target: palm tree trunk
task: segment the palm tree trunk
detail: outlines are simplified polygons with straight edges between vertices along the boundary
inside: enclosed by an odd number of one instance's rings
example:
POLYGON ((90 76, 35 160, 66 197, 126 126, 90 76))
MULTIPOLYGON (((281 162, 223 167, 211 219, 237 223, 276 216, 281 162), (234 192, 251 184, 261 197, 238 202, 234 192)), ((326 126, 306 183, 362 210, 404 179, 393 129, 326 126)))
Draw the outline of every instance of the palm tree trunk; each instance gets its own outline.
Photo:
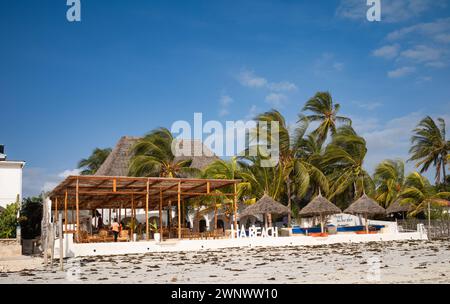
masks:
POLYGON ((217 213, 217 206, 216 204, 214 211, 214 230, 217 230, 218 214, 217 213))
MULTIPOLYGON (((291 210, 291 194, 290 183, 290 179, 288 178, 286 182, 287 186, 288 203, 288 208, 290 212, 291 210)), ((288 213, 288 228, 292 227, 291 226, 291 213, 288 213)))
POLYGON ((443 183, 445 187, 446 184, 446 167, 445 169, 446 164, 445 161, 442 161, 443 177, 443 183))

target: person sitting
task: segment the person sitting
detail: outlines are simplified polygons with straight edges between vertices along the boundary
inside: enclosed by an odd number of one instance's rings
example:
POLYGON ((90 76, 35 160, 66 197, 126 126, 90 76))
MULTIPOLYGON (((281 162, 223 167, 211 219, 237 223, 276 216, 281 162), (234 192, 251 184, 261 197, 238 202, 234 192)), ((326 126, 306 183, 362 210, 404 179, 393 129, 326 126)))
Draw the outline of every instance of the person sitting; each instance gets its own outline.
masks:
POLYGON ((118 237, 120 230, 120 226, 117 220, 117 218, 115 218, 112 223, 111 225, 111 229, 113 233, 114 237, 114 242, 117 242, 118 237))

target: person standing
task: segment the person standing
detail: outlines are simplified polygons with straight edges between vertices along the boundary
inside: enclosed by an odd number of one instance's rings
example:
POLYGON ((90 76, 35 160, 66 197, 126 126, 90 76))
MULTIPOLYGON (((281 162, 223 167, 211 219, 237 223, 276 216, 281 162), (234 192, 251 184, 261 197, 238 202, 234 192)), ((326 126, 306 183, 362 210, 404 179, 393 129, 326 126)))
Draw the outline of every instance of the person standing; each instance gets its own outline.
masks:
POLYGON ((120 229, 120 226, 118 222, 117 223, 117 218, 114 218, 113 223, 112 221, 111 227, 114 237, 114 242, 117 242, 118 237, 120 229))

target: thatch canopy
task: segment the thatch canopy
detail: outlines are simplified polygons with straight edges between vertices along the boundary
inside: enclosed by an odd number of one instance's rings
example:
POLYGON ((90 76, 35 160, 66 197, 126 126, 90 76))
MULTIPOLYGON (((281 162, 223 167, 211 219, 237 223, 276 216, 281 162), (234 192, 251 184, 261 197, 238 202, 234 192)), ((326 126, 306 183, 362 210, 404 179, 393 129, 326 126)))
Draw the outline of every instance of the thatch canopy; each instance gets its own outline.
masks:
POLYGON ((412 210, 413 208, 413 206, 409 203, 400 203, 401 200, 396 200, 386 209, 386 213, 388 214, 404 212, 408 212, 412 210))
MULTIPOLYGON (((63 210, 64 206, 66 191, 68 197, 69 209, 73 209, 75 204, 78 190, 79 204, 80 210, 91 210, 103 208, 131 208, 132 204, 137 208, 146 208, 146 198, 148 193, 150 210, 156 210, 160 204, 161 198, 166 206, 171 201, 176 202, 178 199, 178 189, 180 190, 181 200, 187 200, 191 198, 202 196, 211 196, 216 195, 215 191, 221 189, 228 189, 241 180, 228 180, 206 179, 191 178, 129 177, 93 176, 69 176, 56 187, 49 195, 55 206, 57 201, 58 210, 63 210)), ((233 197, 235 193, 225 191, 230 193, 221 194, 229 197, 233 197)))
POLYGON ((356 214, 372 215, 385 214, 386 210, 382 207, 374 200, 370 198, 365 194, 357 200, 348 207, 343 213, 356 214))
POLYGON ((337 214, 343 212, 339 208, 324 197, 323 196, 319 194, 319 196, 318 196, 305 206, 299 213, 300 216, 304 217, 324 215, 328 215, 337 214))
MULTIPOLYGON (((98 176, 128 176, 130 161, 133 155, 132 150, 133 146, 142 138, 136 137, 124 136, 119 141, 105 161, 98 170, 95 175, 98 176)), ((199 141, 197 140, 183 140, 180 144, 181 146, 186 144, 191 145, 191 150, 192 154, 196 151, 201 151, 197 155, 191 156, 180 156, 175 158, 176 162, 183 160, 192 159, 191 168, 195 168, 201 170, 213 162, 219 159, 219 158, 199 141)))
POLYGON ((280 215, 289 214, 290 210, 282 204, 276 201, 268 195, 264 195, 263 197, 254 204, 248 207, 242 212, 240 214, 240 218, 252 215, 254 216, 260 214, 276 214, 280 215))

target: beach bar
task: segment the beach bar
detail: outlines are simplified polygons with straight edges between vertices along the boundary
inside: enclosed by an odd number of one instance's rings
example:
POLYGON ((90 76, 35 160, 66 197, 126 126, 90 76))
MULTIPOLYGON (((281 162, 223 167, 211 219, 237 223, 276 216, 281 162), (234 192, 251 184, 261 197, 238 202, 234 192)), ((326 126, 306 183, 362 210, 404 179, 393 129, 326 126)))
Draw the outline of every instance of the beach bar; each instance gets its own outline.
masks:
MULTIPOLYGON (((99 255, 132 254, 154 252, 212 250, 237 247, 248 247, 309 246, 342 243, 405 240, 427 240, 425 228, 418 226, 416 231, 400 233, 395 222, 372 221, 370 225, 379 225, 384 228, 378 233, 361 234, 349 232, 338 233, 324 237, 314 237, 307 232, 298 234, 295 227, 280 228, 272 226, 271 217, 267 213, 274 211, 263 209, 266 218, 265 227, 245 226, 243 220, 258 204, 239 211, 238 204, 237 186, 240 180, 227 180, 187 178, 134 177, 112 176, 69 176, 48 195, 47 204, 51 207, 52 223, 62 222, 63 240, 54 242, 55 256, 59 256, 61 243, 64 257, 99 255), (189 204, 189 200, 196 200, 203 197, 202 203, 217 200, 226 200, 232 203, 228 229, 207 231, 200 233, 188 224, 185 204, 189 204), (114 218, 118 217, 118 221, 125 219, 137 222, 138 213, 144 229, 142 238, 137 239, 133 237, 134 224, 122 229, 128 233, 118 242, 114 242, 108 233, 110 228, 107 224, 103 230, 87 231, 81 222, 81 212, 96 214, 100 210, 100 215, 111 218, 111 209, 115 213, 114 218), (151 213, 158 213, 158 222, 151 224, 149 215, 151 213), (163 225, 163 213, 170 210, 170 215, 163 225), (172 217, 172 210, 176 211, 172 217)), ((261 206, 280 204, 267 197, 258 201, 261 206)), ((277 209, 275 213, 286 213, 277 209)), ((369 224, 365 218, 366 229, 369 224)), ((324 226, 322 217, 322 232, 324 226)))
POLYGON ((144 211, 146 222, 144 223, 146 240, 150 240, 150 232, 149 211, 154 210, 159 210, 159 221, 158 226, 161 237, 166 234, 163 225, 163 209, 172 208, 175 204, 177 222, 173 226, 176 230, 177 239, 181 239, 186 225, 185 217, 183 213, 185 201, 198 197, 204 197, 225 196, 233 200, 234 220, 234 225, 237 225, 237 197, 236 186, 239 180, 222 180, 189 178, 129 177, 97 176, 69 176, 48 195, 51 200, 51 207, 53 214, 53 222, 58 222, 58 217, 62 216, 64 220, 64 231, 75 235, 75 242, 79 243, 88 242, 95 242, 97 236, 90 236, 85 234, 81 227, 80 218, 80 211, 90 211, 95 212, 100 209, 103 214, 107 210, 111 215, 111 210, 119 210, 119 223, 122 216, 127 217, 127 210, 130 210, 130 218, 136 221, 137 211, 144 211), (74 224, 69 226, 70 221, 69 210, 74 224), (219 189, 223 191, 215 192, 219 189))

